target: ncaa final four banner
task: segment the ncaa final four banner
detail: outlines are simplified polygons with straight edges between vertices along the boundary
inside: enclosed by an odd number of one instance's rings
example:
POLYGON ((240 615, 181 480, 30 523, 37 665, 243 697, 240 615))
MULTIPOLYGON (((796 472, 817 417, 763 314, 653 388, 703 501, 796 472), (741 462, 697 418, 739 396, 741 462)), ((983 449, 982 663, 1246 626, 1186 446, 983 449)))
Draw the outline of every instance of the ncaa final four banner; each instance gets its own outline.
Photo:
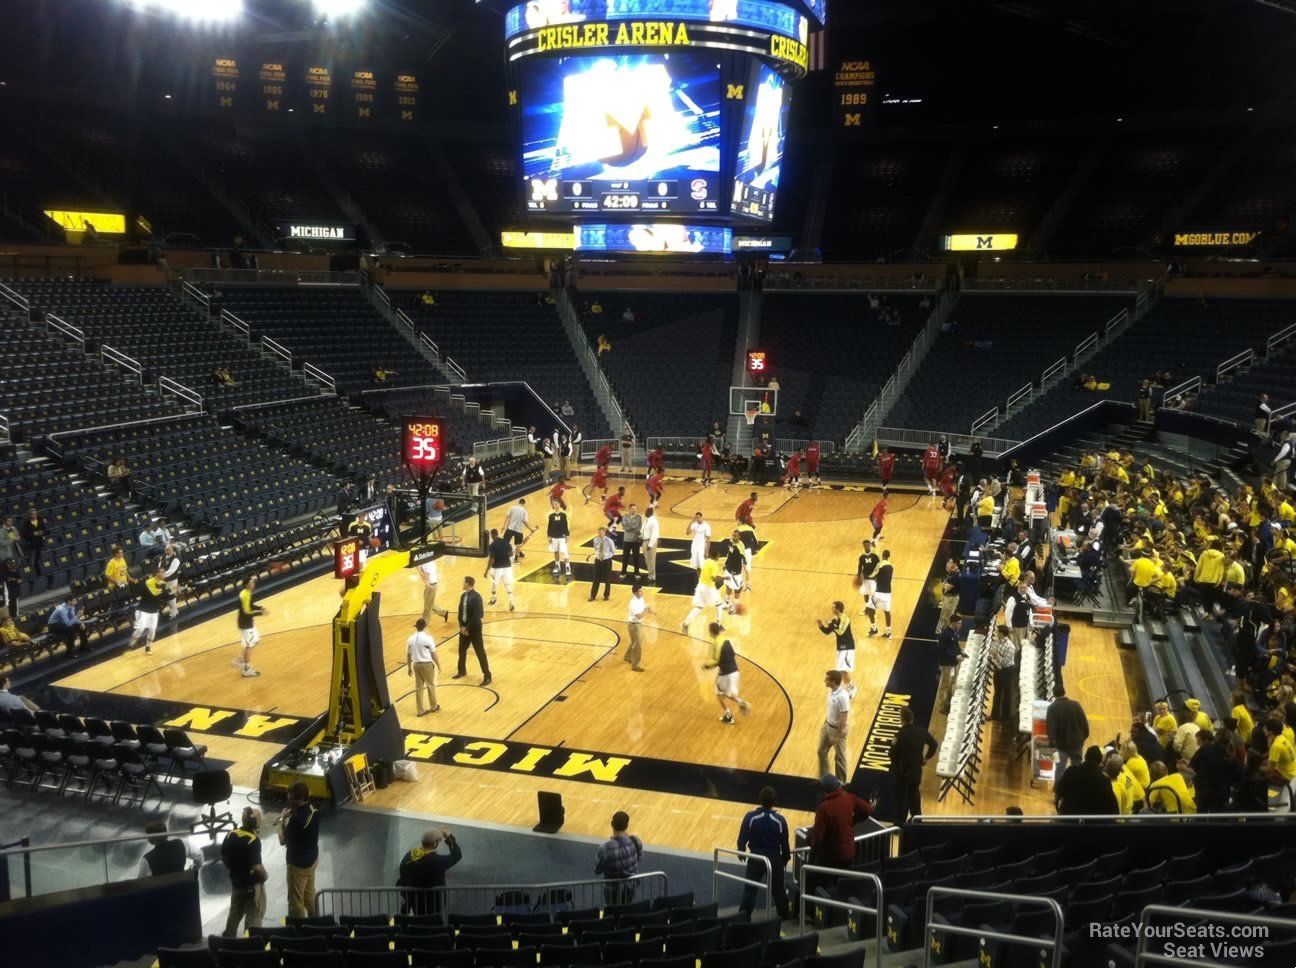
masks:
POLYGON ((854 132, 861 134, 872 124, 877 96, 875 62, 862 56, 851 55, 838 58, 834 66, 832 93, 835 126, 839 131, 847 134, 854 132))

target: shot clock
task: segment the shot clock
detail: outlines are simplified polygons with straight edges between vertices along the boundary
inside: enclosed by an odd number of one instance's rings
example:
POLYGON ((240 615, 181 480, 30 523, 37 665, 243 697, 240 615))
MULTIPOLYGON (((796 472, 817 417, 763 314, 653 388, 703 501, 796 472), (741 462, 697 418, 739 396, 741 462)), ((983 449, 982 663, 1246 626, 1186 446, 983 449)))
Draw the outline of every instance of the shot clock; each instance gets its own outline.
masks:
POLYGON ((444 453, 444 423, 440 418, 418 417, 405 417, 402 421, 402 461, 415 475, 432 476, 442 464, 444 453))
POLYGON ((763 376, 767 374, 768 370, 768 359, 766 351, 760 350, 749 350, 747 354, 747 364, 749 374, 754 377, 763 376))

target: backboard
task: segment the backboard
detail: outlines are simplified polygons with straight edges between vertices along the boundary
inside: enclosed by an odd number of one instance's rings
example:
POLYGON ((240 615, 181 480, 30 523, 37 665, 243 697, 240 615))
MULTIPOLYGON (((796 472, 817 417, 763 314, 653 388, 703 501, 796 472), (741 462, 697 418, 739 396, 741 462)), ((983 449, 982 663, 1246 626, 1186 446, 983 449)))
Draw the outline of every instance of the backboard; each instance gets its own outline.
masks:
POLYGON ((488 540, 486 525, 486 496, 471 496, 464 492, 429 490, 425 502, 420 502, 419 491, 411 489, 397 489, 393 494, 398 520, 397 524, 402 547, 413 549, 432 544, 440 545, 442 554, 453 556, 482 557, 486 555, 488 540), (424 512, 427 516, 425 529, 424 512))
POLYGON ((779 390, 757 386, 731 386, 729 392, 729 414, 734 415, 743 415, 754 409, 760 416, 771 417, 777 416, 779 390))

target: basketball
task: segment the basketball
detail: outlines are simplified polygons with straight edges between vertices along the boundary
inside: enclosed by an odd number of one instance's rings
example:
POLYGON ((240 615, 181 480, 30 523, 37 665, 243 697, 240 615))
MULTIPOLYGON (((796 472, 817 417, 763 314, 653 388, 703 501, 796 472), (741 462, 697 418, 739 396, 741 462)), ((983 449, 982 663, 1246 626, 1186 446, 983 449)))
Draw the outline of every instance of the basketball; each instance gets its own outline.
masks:
POLYGON ((735 602, 732 607, 731 612, 737 616, 742 616, 748 614, 748 607, 745 603, 739 602, 735 602))
POLYGON ((438 511, 444 511, 446 507, 445 501, 441 499, 436 499, 433 503, 433 508, 438 511))
POLYGON ((861 588, 863 581, 861 577, 857 573, 852 579, 852 585, 855 590, 859 590, 861 588))
POLYGON ((371 536, 369 540, 370 545, 371 549, 378 550, 381 546, 381 539, 377 536, 371 536))

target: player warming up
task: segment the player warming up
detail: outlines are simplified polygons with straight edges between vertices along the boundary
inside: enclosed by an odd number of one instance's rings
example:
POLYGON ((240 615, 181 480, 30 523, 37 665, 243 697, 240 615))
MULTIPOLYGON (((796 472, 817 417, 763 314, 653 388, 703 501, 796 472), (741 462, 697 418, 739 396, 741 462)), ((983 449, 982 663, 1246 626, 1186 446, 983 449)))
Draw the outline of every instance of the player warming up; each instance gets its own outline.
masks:
POLYGON ((879 499, 870 512, 869 519, 874 529, 872 540, 877 543, 881 540, 887 508, 887 493, 884 487, 879 499))
POLYGON ((560 474, 549 493, 549 501, 558 503, 565 512, 568 509, 563 496, 566 490, 575 490, 575 485, 567 483, 567 478, 560 474))
POLYGON ((489 577, 491 582, 489 605, 495 605, 497 600, 497 584, 503 584, 509 603, 509 610, 514 612, 515 606, 513 586, 514 582, 512 563, 512 545, 506 537, 501 537, 496 529, 491 529, 487 552, 488 566, 482 577, 489 577))
POLYGON ((651 508, 656 508, 660 502, 664 493, 664 477, 660 470, 652 474, 645 482, 645 487, 648 497, 648 506, 651 508))
POLYGON ((606 466, 599 466, 596 470, 590 481, 581 491, 585 499, 585 505, 590 503, 596 490, 603 491, 601 500, 606 500, 608 496, 608 470, 606 466))
POLYGON ((890 484, 896 463, 896 456, 887 449, 884 448, 877 457, 878 464, 882 487, 884 493, 890 484))
POLYGON ((252 601, 257 581, 254 575, 245 579, 239 595, 238 614, 238 626, 241 631, 243 650, 241 660, 236 659, 234 664, 241 667, 241 675, 245 677, 255 677, 261 674, 251 666, 252 650, 258 645, 260 637, 255 625, 255 616, 266 614, 266 610, 252 601))
POLYGON ((734 529, 725 554, 724 566, 725 607, 737 615, 743 614, 746 608, 740 604, 741 593, 748 587, 750 552, 742 540, 740 532, 734 529))
POLYGON ((601 470, 606 471, 609 467, 612 454, 612 448, 610 444, 605 444, 598 449, 595 456, 595 461, 596 471, 601 470))
POLYGON ((720 546, 716 545, 700 570, 692 602, 692 606, 681 626, 681 630, 687 633, 690 623, 707 609, 714 608, 717 621, 721 618, 726 606, 718 593, 723 581, 723 569, 720 560, 720 546))
POLYGON ((751 584, 750 579, 753 568, 753 559, 759 549, 759 543, 754 529, 751 525, 740 524, 734 531, 742 542, 746 550, 746 583, 743 591, 751 591, 751 584))
POLYGON ((714 452, 710 438, 703 438, 699 443, 699 457, 702 473, 701 482, 704 486, 711 484, 711 475, 714 458, 714 452))
POLYGON ((832 606, 832 618, 827 622, 817 621, 818 629, 825 635, 832 634, 836 636, 836 659, 835 670, 842 674, 842 685, 846 687, 853 700, 855 689, 850 682, 854 667, 855 653, 855 645, 850 620, 845 613, 845 604, 841 601, 833 601, 832 606))
POLYGON ((697 511, 686 529, 691 540, 690 553, 690 566, 700 573, 709 556, 711 533, 711 527, 704 519, 703 512, 697 511))
POLYGON ((785 485, 794 498, 799 496, 800 482, 800 466, 803 454, 798 448, 787 460, 784 478, 785 485))
POLYGON ((616 493, 610 496, 604 501, 603 508, 609 530, 620 521, 622 514, 622 506, 625 499, 625 486, 620 486, 616 493))
POLYGON ((811 441, 805 452, 808 482, 810 487, 817 488, 822 486, 819 471, 821 449, 817 441, 811 441))
POLYGON ((890 561, 890 550, 882 551, 881 561, 874 576, 875 588, 865 612, 870 622, 869 637, 878 634, 878 628, 876 622, 876 612, 882 611, 885 623, 885 638, 892 639, 892 619, 891 612, 893 567, 890 561))
POLYGON ((937 490, 937 485, 943 464, 939 448, 934 444, 929 444, 923 453, 922 460, 924 479, 929 492, 933 499, 933 505, 937 490))
POLYGON ((145 655, 151 655, 161 610, 170 602, 174 601, 174 595, 167 585, 165 578, 165 569, 159 565, 143 584, 140 601, 136 610, 134 627, 127 649, 135 649, 142 638, 145 642, 145 655))
POLYGON ((526 506, 526 498, 519 498, 518 502, 506 512, 504 538, 512 543, 515 547, 515 560, 521 560, 526 556, 520 548, 539 528, 529 526, 529 516, 526 506))
POLYGON ((758 492, 751 492, 749 498, 740 503, 735 513, 735 520, 741 525, 745 525, 754 529, 753 511, 758 501, 758 492))
POLYGON ((571 578, 571 564, 568 550, 569 526, 567 515, 562 509, 558 503, 554 502, 547 520, 547 536, 549 540, 549 548, 553 555, 553 575, 559 578, 561 566, 565 565, 565 573, 567 578, 571 578))
POLYGON ((712 638, 712 661, 703 665, 704 670, 717 669, 715 690, 722 712, 720 720, 723 724, 732 725, 735 721, 729 706, 733 702, 743 715, 749 715, 751 708, 750 704, 741 698, 739 690, 739 672, 736 660, 736 654, 731 640, 726 636, 724 627, 718 622, 709 624, 709 631, 712 638))

